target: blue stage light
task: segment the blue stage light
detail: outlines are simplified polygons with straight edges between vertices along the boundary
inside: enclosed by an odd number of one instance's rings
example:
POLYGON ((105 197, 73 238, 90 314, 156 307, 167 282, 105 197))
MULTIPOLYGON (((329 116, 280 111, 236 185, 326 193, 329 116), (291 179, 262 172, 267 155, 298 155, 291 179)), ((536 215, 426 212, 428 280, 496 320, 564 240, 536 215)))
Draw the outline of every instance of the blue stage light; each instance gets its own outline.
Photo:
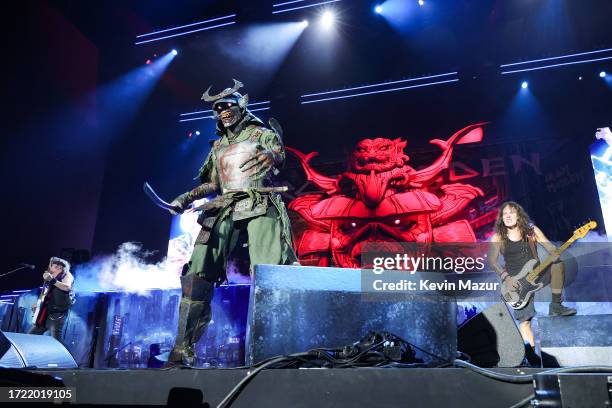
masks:
POLYGON ((419 7, 420 6, 424 6, 425 2, 424 0, 418 0, 419 7))
POLYGON ((510 66, 530 64, 533 63, 547 61, 574 57, 593 54, 600 53, 612 52, 612 48, 607 48, 609 49, 604 49, 586 52, 571 54, 553 57, 539 59, 523 61, 514 63, 500 65, 501 68, 509 67, 510 66))
MULTIPOLYGON (((212 113, 212 110, 203 110, 199 111, 196 111, 184 113, 181 113, 180 116, 184 116, 200 114, 205 113, 212 113)), ((270 104, 270 101, 264 101, 260 102, 256 102, 250 103, 247 105, 250 107, 259 105, 270 104)))
POLYGON ((333 25, 335 18, 334 14, 331 11, 327 10, 322 15, 320 20, 321 24, 324 28, 331 28, 333 25))
POLYGON ((326 101, 344 99, 368 95, 384 93, 392 92, 411 89, 431 86, 449 83, 458 82, 460 79, 451 79, 447 80, 434 82, 414 85, 374 91, 360 93, 348 95, 324 98, 314 100, 302 101, 301 104, 308 104, 326 101))
POLYGON ((314 93, 302 95, 301 98, 306 98, 315 96, 326 95, 336 93, 341 93, 375 87, 381 87, 400 83, 413 82, 423 80, 456 75, 458 72, 451 72, 447 73, 420 77, 400 80, 384 82, 375 84, 367 85, 336 90, 323 92, 314 93))
MULTIPOLYGON (((341 1, 342 0, 329 0, 325 1, 319 2, 313 4, 309 4, 301 6, 284 9, 274 10, 271 14, 277 14, 292 11, 308 8, 321 6, 341 1)), ((303 2, 305 0, 294 0, 286 2, 283 3, 273 4, 272 8, 282 7, 290 4, 303 2)))
POLYGON ((200 135, 200 131, 198 130, 196 130, 195 133, 198 137, 200 135))
MULTIPOLYGON (((214 115, 210 115, 206 116, 202 116, 183 119, 180 119, 179 122, 185 122, 197 120, 210 119, 214 119, 214 115)), ((180 116, 197 115, 208 114, 212 114, 212 110, 205 110, 203 111, 197 111, 185 113, 181 113, 180 116)), ((263 107, 249 110, 252 112, 270 110, 271 108, 272 107, 268 106, 263 107)), ((269 104, 271 101, 262 101, 264 102, 249 103, 249 107, 260 105, 269 104)), ((198 135, 197 131, 195 135, 198 135)))
POLYGON ((301 24, 302 24, 303 27, 308 27, 309 23, 308 20, 303 20, 301 24))
POLYGON ((175 27, 148 33, 135 36, 136 38, 140 38, 153 35, 171 31, 178 30, 185 28, 192 27, 198 25, 206 24, 212 22, 226 19, 236 17, 236 14, 232 14, 225 16, 202 21, 190 24, 175 27))
POLYGON ((599 74, 599 75, 601 78, 605 78, 607 74, 606 73, 605 71, 601 71, 599 74))
POLYGON ((169 35, 163 36, 158 38, 154 38, 149 40, 139 41, 133 44, 138 45, 152 42, 166 39, 191 34, 197 32, 218 28, 230 25, 236 24, 236 21, 231 21, 229 22, 215 25, 207 27, 201 28, 196 29, 185 32, 169 35))
POLYGON ((523 81, 521 84, 521 88, 523 89, 527 89, 528 87, 528 83, 527 81, 523 81))
POLYGON ((500 65, 503 74, 510 74, 514 73, 538 70, 553 68, 572 65, 612 60, 612 56, 608 55, 604 55, 598 58, 581 59, 577 60, 529 67, 503 71, 505 69, 516 66, 523 66, 538 63, 549 61, 560 60, 579 57, 596 54, 604 54, 612 52, 612 48, 604 49, 578 53, 546 58, 524 61, 513 63, 500 65))
POLYGON ((174 49, 171 51, 172 55, 176 56, 178 53, 179 52, 175 49, 174 49))
POLYGON ((377 14, 381 14, 383 10, 382 6, 378 5, 377 5, 374 10, 377 14))

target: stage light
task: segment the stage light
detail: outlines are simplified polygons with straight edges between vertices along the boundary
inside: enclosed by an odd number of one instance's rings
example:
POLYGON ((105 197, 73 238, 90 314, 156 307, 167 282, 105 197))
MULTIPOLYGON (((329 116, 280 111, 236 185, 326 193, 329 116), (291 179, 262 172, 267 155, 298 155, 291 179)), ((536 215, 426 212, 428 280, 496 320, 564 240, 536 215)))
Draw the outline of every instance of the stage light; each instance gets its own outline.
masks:
POLYGON ((197 135, 195 136, 199 136, 200 135, 200 131, 198 130, 196 130, 195 134, 197 135))
POLYGON ((607 74, 606 73, 605 71, 601 71, 599 74, 599 77, 604 78, 605 78, 607 74))
MULTIPOLYGON (((236 21, 229 21, 229 22, 193 29, 188 31, 165 35, 160 37, 135 42, 134 44, 137 45, 143 44, 175 37, 182 36, 198 32, 231 25, 236 23, 236 21)), ((171 28, 149 33, 143 34, 136 36, 136 39, 179 30, 200 25, 204 25, 216 21, 230 19, 236 17, 236 14, 232 14, 226 16, 220 17, 185 25, 171 28)))
POLYGON ((309 23, 308 20, 303 20, 301 23, 303 27, 308 27, 309 23))
POLYGON ((152 60, 151 62, 151 59, 147 59, 145 63, 148 65, 151 64, 152 60))
POLYGON ((378 5, 377 5, 374 10, 377 14, 381 14, 383 10, 382 6, 378 5))
POLYGON ((582 75, 581 77, 580 75, 578 78, 579 81, 582 81, 583 79, 582 75))
POLYGON ((528 83, 527 81, 523 81, 521 85, 522 90, 523 89, 527 89, 528 87, 528 83))
POLYGON ((335 18, 334 14, 330 11, 326 11, 322 14, 321 19, 321 23, 324 28, 331 28, 334 22, 335 18))
POLYGON ((272 10, 272 14, 276 14, 314 7, 319 7, 324 5, 334 3, 342 0, 329 0, 317 2, 310 4, 294 7, 283 9, 279 9, 285 6, 306 1, 304 0, 292 0, 281 3, 273 4, 272 7, 275 8, 280 8, 273 11, 272 10))
POLYGON ((424 0, 418 0, 419 7, 420 6, 424 6, 425 2, 424 0))
POLYGON ((176 56, 178 53, 179 52, 175 49, 174 49, 171 51, 174 56, 176 56))
MULTIPOLYGON (((206 116, 202 116, 185 119, 180 119, 179 122, 186 122, 196 120, 210 119, 214 119, 214 116, 212 116, 212 110, 201 110, 199 111, 189 112, 185 113, 181 113, 180 116, 203 115, 208 115, 206 116)), ((271 101, 264 101, 260 102, 249 103, 249 107, 264 105, 269 105, 271 101)), ((262 108, 250 109, 251 112, 265 110, 269 110, 271 106, 267 106, 262 108)))
MULTIPOLYGON (((452 79, 448 80, 440 81, 407 86, 388 89, 383 89, 374 91, 358 93, 354 94, 331 97, 312 100, 302 101, 301 104, 308 104, 334 100, 344 99, 362 96, 383 93, 393 92, 398 91, 425 87, 456 82, 460 79, 452 79)), ((302 96, 303 99, 306 96, 302 96)))

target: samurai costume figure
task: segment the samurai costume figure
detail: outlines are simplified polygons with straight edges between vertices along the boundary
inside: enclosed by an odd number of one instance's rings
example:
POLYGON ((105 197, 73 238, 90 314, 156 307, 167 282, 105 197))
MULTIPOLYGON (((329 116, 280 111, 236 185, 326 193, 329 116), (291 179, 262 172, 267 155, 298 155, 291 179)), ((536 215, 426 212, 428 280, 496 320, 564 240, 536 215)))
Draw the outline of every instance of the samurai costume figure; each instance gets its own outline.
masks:
POLYGON ((247 109, 248 95, 237 92, 243 85, 234 79, 234 86, 212 96, 209 87, 201 99, 213 103, 212 109, 217 122, 216 133, 220 138, 213 143, 211 150, 199 172, 200 185, 194 189, 177 197, 171 204, 181 213, 194 201, 216 192, 220 194, 199 208, 203 210, 198 220, 202 228, 196 240, 190 261, 184 266, 181 278, 182 296, 180 303, 178 330, 175 344, 169 356, 168 365, 193 365, 195 361, 194 346, 206 330, 211 318, 211 303, 215 286, 226 280, 226 267, 229 253, 235 248, 241 232, 248 234, 248 250, 251 268, 256 264, 290 264, 298 262, 291 242, 290 223, 283 201, 278 193, 286 188, 272 186, 271 179, 285 158, 281 127, 271 118, 269 129, 247 109))

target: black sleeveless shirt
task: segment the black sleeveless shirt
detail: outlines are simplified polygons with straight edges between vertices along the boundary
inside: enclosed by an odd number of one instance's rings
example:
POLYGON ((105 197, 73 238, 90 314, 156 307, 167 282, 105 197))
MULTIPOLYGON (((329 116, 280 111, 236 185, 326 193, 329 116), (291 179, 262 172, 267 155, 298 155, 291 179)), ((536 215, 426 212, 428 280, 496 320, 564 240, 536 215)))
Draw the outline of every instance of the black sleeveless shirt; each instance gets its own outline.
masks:
MULTIPOLYGON (((47 306, 50 313, 64 312, 68 310, 72 304, 70 296, 70 291, 64 291, 55 286, 51 286, 49 292, 47 296, 48 300, 47 306)), ((60 276, 58 280, 62 281, 66 275, 65 273, 64 275, 60 276)))
POLYGON ((527 240, 514 241, 506 240, 503 246, 503 253, 506 269, 510 276, 514 276, 518 274, 526 263, 533 258, 529 244, 527 240))

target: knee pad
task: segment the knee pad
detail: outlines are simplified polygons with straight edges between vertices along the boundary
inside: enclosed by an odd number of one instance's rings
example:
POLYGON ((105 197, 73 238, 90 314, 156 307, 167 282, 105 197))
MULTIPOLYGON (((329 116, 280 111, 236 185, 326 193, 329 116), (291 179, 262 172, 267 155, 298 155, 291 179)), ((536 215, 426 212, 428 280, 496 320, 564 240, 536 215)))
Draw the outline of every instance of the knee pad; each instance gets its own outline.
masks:
POLYGON ((179 279, 181 280, 182 294, 183 298, 195 301, 203 301, 212 298, 212 293, 214 289, 214 285, 209 281, 194 274, 189 274, 191 275, 183 276, 179 279))

